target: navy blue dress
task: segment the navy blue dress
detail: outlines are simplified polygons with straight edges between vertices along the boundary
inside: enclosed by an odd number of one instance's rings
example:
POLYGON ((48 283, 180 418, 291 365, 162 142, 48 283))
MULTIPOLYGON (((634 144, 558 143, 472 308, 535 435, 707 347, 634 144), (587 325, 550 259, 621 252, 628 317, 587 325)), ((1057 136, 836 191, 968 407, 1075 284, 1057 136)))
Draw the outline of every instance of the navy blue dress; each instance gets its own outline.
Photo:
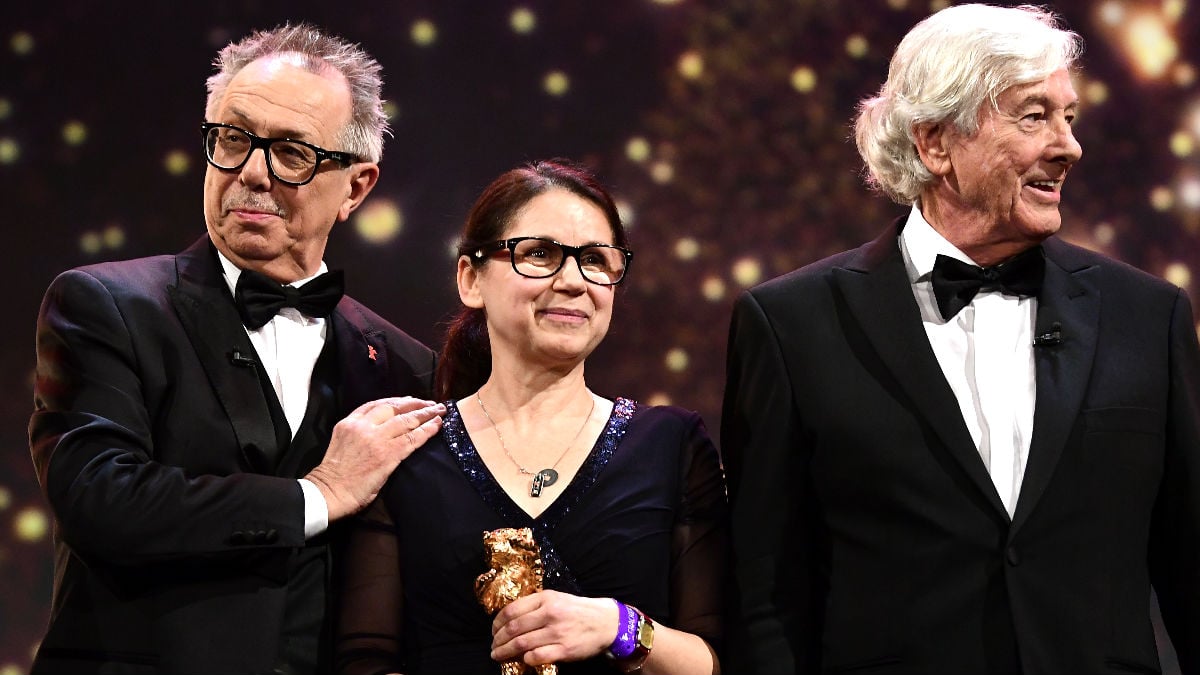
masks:
MULTIPOLYGON (((495 675, 500 666, 489 658, 491 618, 473 596, 474 579, 485 571, 482 532, 504 527, 531 527, 542 550, 546 588, 591 597, 613 597, 638 607, 656 621, 698 635, 717 647, 722 633, 722 584, 727 570, 728 528, 725 483, 718 455, 697 414, 669 406, 645 407, 627 399, 617 399, 605 428, 574 478, 542 514, 533 519, 506 494, 477 454, 456 406, 450 401, 441 433, 403 462, 384 487, 375 503, 359 516, 342 563, 341 602, 337 661, 343 675, 389 673, 455 675, 495 675)), ((562 675, 616 672, 602 657, 559 666, 562 675)))

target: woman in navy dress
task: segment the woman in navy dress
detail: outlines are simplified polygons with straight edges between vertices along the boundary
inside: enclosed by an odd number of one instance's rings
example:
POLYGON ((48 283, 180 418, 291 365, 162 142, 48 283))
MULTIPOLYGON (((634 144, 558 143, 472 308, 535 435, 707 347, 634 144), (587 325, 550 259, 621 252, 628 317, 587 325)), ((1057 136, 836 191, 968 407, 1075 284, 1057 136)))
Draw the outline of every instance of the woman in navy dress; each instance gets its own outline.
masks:
POLYGON ((357 524, 344 559, 338 649, 339 670, 346 675, 386 673, 496 674, 501 662, 558 663, 562 675, 623 672, 705 675, 721 672, 716 653, 722 634, 722 582, 726 574, 728 537, 725 483, 718 456, 697 414, 670 406, 644 406, 626 398, 606 399, 587 389, 584 362, 608 331, 616 287, 623 279, 632 256, 614 201, 589 172, 567 161, 553 160, 530 164, 501 175, 483 192, 468 215, 459 249, 457 280, 463 307, 451 326, 439 361, 438 388, 448 407, 442 432, 402 463, 357 524), (485 570, 482 532, 507 527, 530 527, 541 549, 546 590, 516 600, 492 618, 474 597, 474 579, 485 570))

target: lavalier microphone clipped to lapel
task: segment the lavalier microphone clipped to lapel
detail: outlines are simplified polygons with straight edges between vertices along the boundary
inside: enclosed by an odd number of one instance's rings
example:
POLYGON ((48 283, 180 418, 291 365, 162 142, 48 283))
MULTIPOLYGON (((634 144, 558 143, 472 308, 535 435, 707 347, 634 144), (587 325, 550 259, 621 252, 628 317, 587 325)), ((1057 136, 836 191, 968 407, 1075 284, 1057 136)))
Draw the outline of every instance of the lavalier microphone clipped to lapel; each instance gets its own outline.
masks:
POLYGON ((253 358, 244 354, 236 347, 231 350, 229 354, 229 358, 232 365, 237 366, 253 368, 257 365, 257 361, 253 358))
POLYGON ((1060 322, 1055 321, 1051 325, 1049 330, 1036 334, 1033 340, 1034 347, 1048 347, 1060 345, 1063 341, 1062 327, 1060 322))

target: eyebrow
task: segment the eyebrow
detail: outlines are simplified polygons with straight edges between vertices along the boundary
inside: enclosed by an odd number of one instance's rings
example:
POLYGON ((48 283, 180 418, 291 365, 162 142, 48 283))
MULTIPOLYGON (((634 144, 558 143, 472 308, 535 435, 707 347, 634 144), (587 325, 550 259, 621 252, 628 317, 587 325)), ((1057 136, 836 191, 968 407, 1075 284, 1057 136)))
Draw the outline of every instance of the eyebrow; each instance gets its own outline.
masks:
MULTIPOLYGON (((268 138, 282 138, 312 142, 309 138, 306 137, 306 133, 301 131, 286 128, 278 132, 270 134, 268 138)), ((241 124, 247 126, 255 126, 255 122, 248 114, 237 108, 232 108, 227 112, 241 124)))
MULTIPOLYGON (((1022 109, 1032 105, 1041 105, 1047 108, 1053 108, 1054 106, 1046 95, 1041 93, 1031 94, 1019 101, 1016 107, 1022 109)), ((1063 107, 1064 110, 1077 110, 1080 104, 1080 99, 1076 98, 1063 107)))
MULTIPOLYGON (((618 244, 592 240, 594 241, 585 242, 577 245, 576 248, 585 248, 591 246, 616 246, 618 244)), ((527 235, 534 238, 541 239, 565 245, 571 246, 571 244, 566 244, 551 236, 545 235, 527 235)), ((510 237, 514 239, 519 237, 510 237)))

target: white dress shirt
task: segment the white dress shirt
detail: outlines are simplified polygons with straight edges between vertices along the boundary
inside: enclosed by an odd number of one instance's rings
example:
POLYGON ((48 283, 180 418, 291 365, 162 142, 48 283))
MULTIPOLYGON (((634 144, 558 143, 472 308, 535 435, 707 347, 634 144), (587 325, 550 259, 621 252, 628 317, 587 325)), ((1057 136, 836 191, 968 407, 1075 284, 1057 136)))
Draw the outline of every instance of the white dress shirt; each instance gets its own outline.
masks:
MULTIPOLYGON (((327 324, 324 319, 307 317, 295 309, 286 307, 259 329, 246 331, 281 405, 293 439, 302 422, 307 408, 313 370, 325 343, 327 324)), ((310 538, 328 528, 328 507, 318 488, 307 479, 298 479, 305 499, 305 537, 310 538)), ((230 292, 234 293, 242 271, 218 251, 219 257, 230 292)), ((323 261, 316 275, 288 284, 297 288, 328 270, 323 261)))
POLYGON ((1028 457, 1032 432, 1036 390, 1033 337, 1037 298, 1009 296, 996 291, 980 291, 969 304, 948 321, 941 318, 930 279, 938 253, 973 265, 977 264, 945 239, 924 218, 917 205, 913 208, 900 235, 900 246, 914 295, 921 312, 923 326, 941 368, 957 400, 969 432, 1010 517, 1014 513, 1028 457))

